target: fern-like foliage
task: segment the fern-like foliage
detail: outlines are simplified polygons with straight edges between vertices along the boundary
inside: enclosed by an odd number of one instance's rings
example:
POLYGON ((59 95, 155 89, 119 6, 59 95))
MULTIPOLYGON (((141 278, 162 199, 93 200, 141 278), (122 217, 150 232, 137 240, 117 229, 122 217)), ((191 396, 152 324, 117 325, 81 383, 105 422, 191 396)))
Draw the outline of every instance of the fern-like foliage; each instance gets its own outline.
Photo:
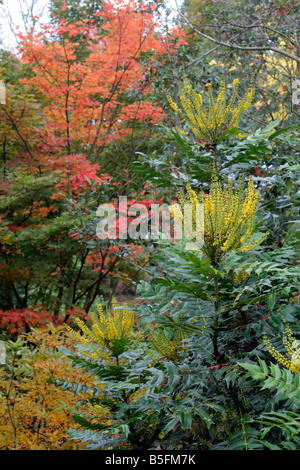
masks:
POLYGON ((270 399, 270 404, 275 408, 280 401, 280 407, 276 410, 266 411, 261 414, 258 419, 253 420, 252 422, 260 425, 260 435, 256 443, 261 444, 271 450, 297 450, 300 446, 300 408, 299 404, 300 394, 300 376, 299 372, 293 373, 287 368, 280 368, 278 364, 271 363, 268 365, 263 359, 258 359, 259 364, 249 363, 239 363, 240 366, 247 370, 247 375, 253 379, 261 382, 261 390, 267 389, 274 393, 274 397, 270 399))
POLYGON ((274 392, 275 390, 275 396, 277 400, 289 399, 290 400, 300 400, 300 373, 293 373, 289 370, 285 368, 281 369, 278 364, 270 363, 270 366, 263 360, 259 358, 259 364, 249 362, 239 363, 239 365, 248 371, 248 375, 255 380, 258 380, 263 382, 261 389, 269 389, 274 392))

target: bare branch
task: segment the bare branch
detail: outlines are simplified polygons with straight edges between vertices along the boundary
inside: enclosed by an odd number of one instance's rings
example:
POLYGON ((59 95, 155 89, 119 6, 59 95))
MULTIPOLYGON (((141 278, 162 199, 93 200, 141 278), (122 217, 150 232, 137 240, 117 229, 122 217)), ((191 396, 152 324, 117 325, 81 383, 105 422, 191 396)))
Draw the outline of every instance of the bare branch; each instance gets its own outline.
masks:
POLYGON ((206 39, 211 42, 224 47, 244 51, 253 51, 268 52, 272 51, 281 55, 289 58, 295 61, 300 64, 300 58, 293 54, 283 49, 280 49, 271 45, 269 46, 244 46, 236 44, 229 42, 225 42, 218 39, 212 37, 202 32, 197 28, 178 10, 179 15, 186 23, 190 28, 200 36, 206 39))

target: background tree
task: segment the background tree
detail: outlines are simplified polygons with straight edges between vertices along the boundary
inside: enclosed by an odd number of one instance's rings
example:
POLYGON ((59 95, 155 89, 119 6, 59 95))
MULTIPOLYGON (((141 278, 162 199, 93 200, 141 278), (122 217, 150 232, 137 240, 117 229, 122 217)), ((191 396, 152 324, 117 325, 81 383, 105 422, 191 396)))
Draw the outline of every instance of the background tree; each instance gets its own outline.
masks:
MULTIPOLYGON (((132 175, 129 171, 130 162, 139 146, 146 144, 157 130, 154 126, 163 119, 163 109, 154 102, 153 77, 167 53, 176 54, 181 39, 180 32, 175 29, 164 34, 157 17, 155 5, 143 5, 137 10, 134 2, 124 3, 106 2, 105 8, 92 15, 101 22, 82 18, 74 23, 67 23, 64 18, 51 25, 44 25, 40 33, 20 34, 19 60, 12 56, 10 65, 3 59, 2 77, 7 77, 8 102, 1 106, 1 134, 3 154, 3 171, 1 205, 2 261, 1 259, 3 287, 1 300, 3 309, 24 308, 41 303, 56 315, 76 304, 88 311, 98 294, 107 294, 106 282, 112 273, 117 276, 124 268, 119 250, 117 256, 108 244, 95 244, 95 224, 92 235, 88 234, 79 240, 70 234, 75 232, 75 213, 84 225, 90 219, 94 220, 98 205, 132 189, 132 175)), ((127 276, 133 271, 126 266, 127 276)), ((135 270, 139 271, 138 265, 133 264, 135 270)), ((63 4, 63 11, 69 7, 63 4)), ((131 247, 131 261, 134 251, 131 247)))
MULTIPOLYGON (((256 78, 256 85, 258 101, 256 115, 251 118, 259 123, 279 117, 283 121, 289 118, 293 123, 298 116, 298 105, 292 101, 293 89, 293 83, 299 74, 300 68, 300 52, 299 7, 298 2, 284 2, 280 1, 262 2, 252 1, 244 3, 233 1, 229 3, 212 1, 202 2, 195 2, 191 0, 185 0, 179 10, 179 21, 185 27, 193 41, 201 43, 202 49, 200 54, 193 57, 188 66, 208 64, 221 66, 225 73, 234 78, 238 73, 240 81, 246 84, 250 77, 256 78)), ((215 72, 211 70, 212 79, 215 72)))

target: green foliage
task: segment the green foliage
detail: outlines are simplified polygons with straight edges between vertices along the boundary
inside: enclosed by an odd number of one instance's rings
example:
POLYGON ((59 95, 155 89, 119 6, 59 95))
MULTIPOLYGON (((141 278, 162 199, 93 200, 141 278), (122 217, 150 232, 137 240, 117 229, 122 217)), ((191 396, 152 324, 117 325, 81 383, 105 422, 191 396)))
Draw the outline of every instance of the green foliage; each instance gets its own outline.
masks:
MULTIPOLYGON (((138 60, 145 65, 145 82, 154 80, 156 86, 146 98, 165 107, 167 125, 155 128, 141 120, 123 140, 115 138, 93 156, 112 177, 105 175, 101 184, 94 179, 96 172, 74 155, 68 155, 70 167, 79 163, 78 177, 88 168, 88 175, 70 190, 63 163, 29 172, 16 160, 15 167, 7 167, 16 154, 32 158, 30 148, 39 149, 43 98, 26 92, 19 79, 31 74, 30 64, 22 66, 9 54, 1 53, 2 77, 9 85, 9 108, 14 124, 10 124, 6 108, 1 107, 2 182, 0 198, 1 223, 0 307, 9 312, 41 304, 57 317, 61 314, 69 321, 71 306, 76 305, 89 312, 101 294, 105 300, 112 296, 113 282, 120 279, 137 288, 137 301, 126 326, 121 316, 80 320, 75 334, 79 344, 74 348, 62 342, 49 352, 33 351, 21 341, 8 343, 17 360, 17 369, 13 372, 18 398, 15 409, 24 412, 24 401, 42 384, 47 391, 60 390, 59 397, 68 396, 68 404, 60 403, 68 417, 73 417, 68 440, 59 442, 71 447, 79 442, 85 449, 295 450, 300 448, 299 427, 300 375, 275 362, 264 338, 268 337, 280 357, 285 352, 281 339, 287 324, 297 342, 300 338, 299 315, 299 139, 298 110, 291 102, 291 84, 295 74, 295 65, 286 54, 292 54, 299 35, 294 29, 295 9, 280 2, 185 2, 182 8, 190 24, 194 13, 200 29, 218 41, 221 29, 224 41, 234 41, 240 48, 215 46, 213 60, 209 40, 191 33, 191 25, 187 27, 187 41, 173 54, 171 45, 161 65, 145 51, 138 60), (206 242, 211 249, 195 252, 188 251, 184 241, 100 241, 95 237, 96 210, 101 202, 116 202, 119 194, 126 194, 136 202, 141 192, 147 205, 164 196, 164 203, 173 204, 181 191, 188 187, 208 198, 213 191, 212 175, 236 188, 240 177, 252 181, 260 200, 251 213, 252 249, 246 252, 227 250, 220 256, 213 256, 215 225, 206 242), (239 79, 242 97, 246 95, 251 75, 256 90, 251 107, 244 106, 240 118, 216 122, 213 136, 195 131, 198 141, 186 133, 180 133, 178 115, 171 115, 166 95, 172 96, 172 107, 177 110, 181 79, 187 75, 205 103, 211 102, 210 119, 216 118, 215 107, 225 96, 224 73, 228 83, 239 79), (48 370, 51 353, 58 362, 56 370, 48 370), (243 51, 251 43, 264 51, 243 51), (269 234, 260 246, 254 246, 261 234, 269 234), (246 19, 250 17, 258 27, 249 27, 246 19), (270 54, 264 45, 277 50, 270 54), (141 255, 137 262, 136 247, 141 255), (217 102, 212 98, 219 91, 217 102), (40 367, 40 375, 33 374, 40 367), (38 380, 28 389, 34 378, 38 380)), ((53 24, 64 18, 68 25, 85 18, 87 26, 95 19, 95 28, 102 32, 101 16, 94 18, 94 13, 104 6, 98 2, 52 0, 53 24)), ((76 30, 71 40, 78 65, 84 64, 90 45, 83 30, 76 30)), ((132 88, 121 93, 115 111, 123 103, 129 106, 146 96, 132 88)), ((26 448, 26 430, 36 439, 30 415, 25 414, 30 426, 21 433, 21 447, 26 448)), ((87 151, 79 138, 71 142, 76 152, 87 151)), ((0 397, 9 412, 9 393, 0 397)), ((18 442, 12 420, 13 444, 18 442)), ((223 227, 224 221, 218 214, 218 228, 223 227)), ((62 33, 59 46, 64 45, 65 37, 62 33)), ((32 400, 39 414, 38 404, 33 396, 32 400)), ((55 448, 55 434, 49 439, 55 448)), ((47 136, 49 143, 58 136, 47 136)), ((225 192, 222 201, 227 204, 225 192)))
POLYGON ((270 390, 269 400, 267 406, 256 419, 251 421, 260 425, 259 442, 264 446, 272 450, 282 450, 280 449, 294 450, 298 449, 300 444, 299 437, 300 416, 299 409, 300 385, 300 374, 292 372, 285 368, 281 369, 278 365, 273 363, 267 364, 264 360, 258 359, 258 364, 245 362, 239 363, 240 366, 247 371, 247 376, 252 378, 255 381, 259 381, 261 390, 270 390))
MULTIPOLYGON (((225 181, 230 174, 235 184, 240 174, 251 175, 261 197, 255 221, 260 231, 270 230, 270 239, 246 252, 226 252, 222 258, 214 260, 199 252, 193 253, 187 250, 184 241, 171 242, 159 240, 153 261, 159 265, 159 275, 153 270, 149 279, 139 283, 137 294, 143 301, 136 310, 140 328, 144 328, 144 337, 140 339, 138 346, 120 356, 123 360, 121 367, 110 370, 102 364, 83 364, 99 379, 99 383, 112 393, 120 405, 111 411, 119 425, 127 426, 126 432, 119 430, 116 442, 113 435, 114 427, 107 431, 99 430, 98 441, 95 432, 87 422, 81 421, 82 427, 88 432, 72 433, 74 438, 90 439, 91 448, 121 447, 175 449, 226 449, 230 450, 298 448, 298 420, 299 376, 270 362, 263 339, 265 335, 277 335, 283 332, 286 322, 298 336, 300 330, 297 321, 299 309, 299 274, 297 232, 295 228, 277 233, 279 219, 291 222, 297 218, 294 203, 280 206, 279 200, 297 201, 296 177, 290 157, 282 155, 280 143, 285 134, 276 129, 276 121, 237 143, 229 139, 218 147, 219 176, 225 181), (142 426, 149 418, 152 425, 150 433, 142 426), (269 193, 274 187, 277 197, 272 199, 269 193), (264 384, 260 387, 254 385, 257 380, 264 384), (258 356, 259 365, 252 361, 258 356)), ((186 165, 183 171, 174 157, 170 166, 166 158, 152 160, 145 157, 144 163, 136 163, 135 170, 147 175, 155 183, 177 189, 188 180, 193 188, 201 187, 208 193, 212 190, 207 173, 203 181, 194 174, 190 179, 193 157, 200 168, 201 151, 176 133, 176 145, 182 146, 180 156, 186 165)), ((207 170, 212 169, 214 156, 208 151, 207 170)), ((74 364, 78 364, 78 359, 73 358, 74 364)))

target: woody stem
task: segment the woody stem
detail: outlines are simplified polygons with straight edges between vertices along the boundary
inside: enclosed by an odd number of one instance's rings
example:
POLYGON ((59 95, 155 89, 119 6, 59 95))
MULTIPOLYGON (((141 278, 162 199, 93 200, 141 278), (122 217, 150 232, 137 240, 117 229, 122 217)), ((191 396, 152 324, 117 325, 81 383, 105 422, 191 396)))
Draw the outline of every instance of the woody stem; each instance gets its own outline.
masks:
POLYGON ((217 169, 217 143, 215 143, 213 144, 214 150, 214 167, 216 171, 217 169))

